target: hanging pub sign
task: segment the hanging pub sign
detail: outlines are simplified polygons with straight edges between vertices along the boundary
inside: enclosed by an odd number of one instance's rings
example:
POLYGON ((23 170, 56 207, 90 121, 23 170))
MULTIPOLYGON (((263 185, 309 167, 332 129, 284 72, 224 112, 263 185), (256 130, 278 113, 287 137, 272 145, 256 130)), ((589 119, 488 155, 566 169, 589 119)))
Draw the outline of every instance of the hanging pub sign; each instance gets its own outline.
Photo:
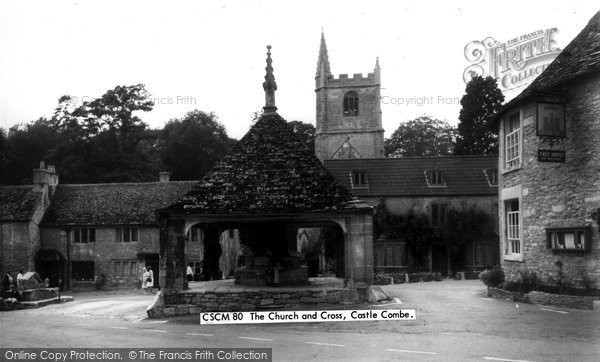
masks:
POLYGON ((565 105, 561 103, 537 103, 537 135, 541 137, 551 137, 564 138, 566 135, 565 105))

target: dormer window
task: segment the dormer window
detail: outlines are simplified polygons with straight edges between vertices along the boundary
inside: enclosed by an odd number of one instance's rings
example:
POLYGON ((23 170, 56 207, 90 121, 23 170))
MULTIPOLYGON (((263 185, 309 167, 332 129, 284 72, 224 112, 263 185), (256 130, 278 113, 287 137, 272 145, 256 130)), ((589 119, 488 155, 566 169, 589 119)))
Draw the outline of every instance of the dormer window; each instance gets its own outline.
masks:
POLYGON ((426 171, 426 176, 427 182, 429 187, 441 187, 445 186, 443 175, 442 171, 434 170, 428 170, 430 171, 426 171))
POLYGON ((359 111, 359 103, 358 94, 353 91, 349 91, 351 92, 347 92, 344 96, 343 106, 344 112, 344 116, 357 116, 359 111))
POLYGON ((484 171, 485 175, 488 182, 489 186, 497 186, 498 184, 498 170, 496 169, 487 169, 485 170, 484 171))
POLYGON ((360 187, 368 187, 366 172, 360 170, 356 170, 352 172, 352 186, 353 188, 360 187))

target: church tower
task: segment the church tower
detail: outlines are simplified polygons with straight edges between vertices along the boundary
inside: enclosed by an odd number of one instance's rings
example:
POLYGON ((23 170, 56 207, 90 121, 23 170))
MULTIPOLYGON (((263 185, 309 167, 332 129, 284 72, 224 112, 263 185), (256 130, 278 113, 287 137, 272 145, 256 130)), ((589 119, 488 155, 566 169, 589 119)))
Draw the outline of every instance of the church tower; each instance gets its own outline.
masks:
POLYGON ((383 134, 380 100, 380 74, 379 59, 376 60, 374 71, 365 77, 360 73, 353 74, 351 78, 346 74, 341 74, 335 79, 331 72, 324 35, 322 32, 316 75, 316 124, 315 151, 316 155, 322 162, 327 159, 370 158, 383 158, 383 134))

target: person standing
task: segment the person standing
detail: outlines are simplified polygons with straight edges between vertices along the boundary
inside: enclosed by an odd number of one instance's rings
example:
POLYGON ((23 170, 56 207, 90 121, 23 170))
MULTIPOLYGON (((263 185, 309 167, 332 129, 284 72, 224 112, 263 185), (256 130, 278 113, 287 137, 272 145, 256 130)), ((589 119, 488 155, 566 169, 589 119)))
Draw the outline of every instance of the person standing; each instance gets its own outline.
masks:
POLYGON ((143 267, 142 272, 142 291, 146 294, 148 293, 147 289, 147 285, 148 281, 150 275, 146 267, 143 267))
POLYGON ((23 270, 21 269, 17 275, 17 288, 18 290, 22 290, 23 289, 23 285, 25 280, 23 270))
POLYGON ((190 262, 187 267, 186 273, 187 277, 187 281, 190 282, 193 280, 193 274, 192 265, 190 262))
POLYGON ((149 274, 148 278, 147 287, 148 292, 151 293, 154 286, 154 279, 153 272, 151 266, 148 266, 147 269, 149 274))

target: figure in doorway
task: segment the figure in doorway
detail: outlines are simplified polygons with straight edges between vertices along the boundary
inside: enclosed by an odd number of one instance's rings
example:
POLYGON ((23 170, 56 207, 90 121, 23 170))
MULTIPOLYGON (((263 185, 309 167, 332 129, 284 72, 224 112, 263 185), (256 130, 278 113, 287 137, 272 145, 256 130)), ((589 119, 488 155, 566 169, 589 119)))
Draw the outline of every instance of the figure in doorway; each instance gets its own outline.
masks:
POLYGON ((150 275, 146 267, 143 267, 142 272, 142 290, 144 294, 148 294, 147 284, 150 279, 150 275))
POLYGON ((151 266, 147 266, 147 271, 148 269, 149 276, 147 279, 147 289, 149 293, 153 293, 152 292, 154 285, 154 275, 151 266))
POLYGON ((193 281, 193 277, 194 273, 193 272, 192 265, 190 262, 187 267, 186 273, 187 277, 187 281, 189 282, 193 281))

